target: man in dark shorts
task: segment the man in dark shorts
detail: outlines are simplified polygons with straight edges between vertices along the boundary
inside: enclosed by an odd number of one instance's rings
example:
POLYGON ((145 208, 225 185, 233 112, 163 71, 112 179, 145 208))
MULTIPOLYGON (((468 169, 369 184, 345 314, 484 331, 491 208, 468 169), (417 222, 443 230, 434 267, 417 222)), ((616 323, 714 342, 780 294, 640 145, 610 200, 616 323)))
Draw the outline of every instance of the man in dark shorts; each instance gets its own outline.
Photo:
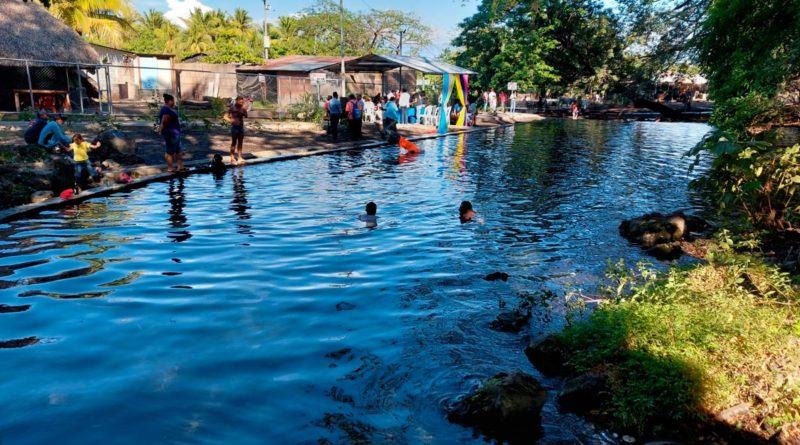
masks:
POLYGON ((165 157, 167 164, 167 172, 174 172, 173 161, 177 156, 177 166, 179 171, 183 170, 183 166, 180 137, 181 133, 179 116, 175 110, 175 98, 169 94, 163 94, 165 104, 161 109, 159 113, 159 120, 160 124, 158 132, 161 134, 165 142, 165 157))
POLYGON ((230 157, 230 161, 232 165, 244 163, 242 151, 243 149, 244 127, 244 119, 248 116, 243 97, 237 97, 235 103, 228 109, 228 115, 231 125, 231 136, 230 157), (235 150, 238 146, 238 157, 235 156, 235 150))

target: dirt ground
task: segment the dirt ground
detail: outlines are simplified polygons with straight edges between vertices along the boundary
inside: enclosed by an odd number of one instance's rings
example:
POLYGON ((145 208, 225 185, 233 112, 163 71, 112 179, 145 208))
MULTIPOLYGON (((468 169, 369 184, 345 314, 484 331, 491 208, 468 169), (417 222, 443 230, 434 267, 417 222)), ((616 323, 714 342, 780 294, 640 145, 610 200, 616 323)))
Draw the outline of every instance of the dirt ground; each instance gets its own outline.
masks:
MULTIPOLYGON (((362 141, 352 141, 346 131, 340 131, 339 141, 335 144, 318 123, 261 121, 251 120, 246 123, 243 153, 246 160, 257 156, 253 154, 267 150, 290 153, 294 150, 303 150, 312 147, 323 149, 329 149, 382 141, 377 124, 364 122, 362 131, 363 137, 362 141)), ((183 134, 184 162, 199 161, 208 162, 217 152, 225 157, 229 154, 230 144, 230 129, 215 125, 208 126, 188 125, 183 134)), ((152 126, 145 122, 123 122, 119 123, 120 129, 135 140, 137 145, 137 155, 149 166, 162 167, 164 163, 163 144, 161 137, 153 131, 152 126)), ((491 126, 521 122, 527 122, 541 119, 538 115, 516 113, 518 114, 500 114, 496 115, 480 114, 477 126, 491 126)), ((22 122, 15 125, 8 125, 0 130, 0 145, 24 145, 22 122)), ((398 126, 399 133, 406 137, 435 134, 436 127, 410 124, 398 126)), ((73 123, 67 124, 67 133, 76 132, 92 137, 101 130, 96 124, 73 123)), ((471 128, 451 126, 449 131, 463 131, 471 128)))

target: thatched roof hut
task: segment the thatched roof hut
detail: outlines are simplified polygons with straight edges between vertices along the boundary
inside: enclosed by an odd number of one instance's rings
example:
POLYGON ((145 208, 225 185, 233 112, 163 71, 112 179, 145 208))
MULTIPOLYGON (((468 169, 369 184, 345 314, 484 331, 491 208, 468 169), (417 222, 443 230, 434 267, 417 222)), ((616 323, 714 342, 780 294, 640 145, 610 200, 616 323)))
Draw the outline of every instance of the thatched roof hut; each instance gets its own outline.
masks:
POLYGON ((96 65, 100 59, 99 55, 80 35, 53 16, 39 3, 32 1, 24 2, 20 0, 0 0, 0 65, 11 66, 17 66, 25 64, 19 61, 2 60, 2 58, 78 63, 84 65, 96 65))

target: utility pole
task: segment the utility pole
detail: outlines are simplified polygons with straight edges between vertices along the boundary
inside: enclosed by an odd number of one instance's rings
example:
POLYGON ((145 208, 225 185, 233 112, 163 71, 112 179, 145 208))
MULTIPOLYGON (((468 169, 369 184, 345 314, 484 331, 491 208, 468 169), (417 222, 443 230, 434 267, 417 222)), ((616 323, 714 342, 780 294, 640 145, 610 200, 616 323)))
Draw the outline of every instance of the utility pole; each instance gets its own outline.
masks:
MULTIPOLYGON (((399 38, 398 55, 403 56, 403 42, 404 34, 408 31, 407 28, 401 28, 399 31, 399 38)), ((399 68, 399 90, 402 92, 403 83, 402 64, 399 68)))
POLYGON ((346 93, 345 75, 346 77, 345 68, 345 58, 344 35, 344 15, 343 0, 340 0, 340 40, 341 71, 342 85, 342 95, 346 96, 347 92, 346 93))
POLYGON ((263 0, 264 11, 263 28, 263 33, 264 59, 267 60, 269 59, 270 38, 268 32, 268 11, 272 8, 267 0, 263 0))

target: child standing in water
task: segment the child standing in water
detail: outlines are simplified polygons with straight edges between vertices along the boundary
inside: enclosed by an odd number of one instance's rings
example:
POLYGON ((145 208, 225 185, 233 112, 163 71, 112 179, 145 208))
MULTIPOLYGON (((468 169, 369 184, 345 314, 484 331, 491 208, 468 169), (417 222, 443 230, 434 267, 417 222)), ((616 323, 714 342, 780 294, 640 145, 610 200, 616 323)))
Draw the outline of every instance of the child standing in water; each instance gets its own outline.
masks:
POLYGON ((377 209, 377 205, 373 202, 369 202, 366 206, 366 213, 359 216, 359 220, 366 223, 366 228, 372 228, 377 226, 377 215, 376 217, 377 209))

